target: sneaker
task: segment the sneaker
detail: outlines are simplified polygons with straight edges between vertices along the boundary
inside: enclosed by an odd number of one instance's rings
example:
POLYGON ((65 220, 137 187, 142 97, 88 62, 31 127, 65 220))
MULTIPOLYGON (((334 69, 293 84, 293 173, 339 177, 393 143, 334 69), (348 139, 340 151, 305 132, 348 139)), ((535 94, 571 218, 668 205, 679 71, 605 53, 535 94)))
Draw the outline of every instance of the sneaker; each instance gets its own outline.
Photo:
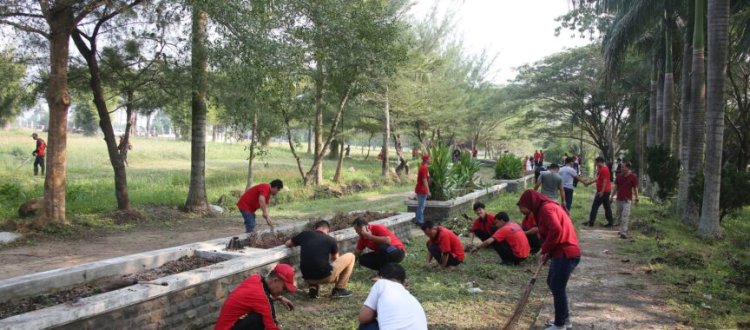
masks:
POLYGON ((627 235, 620 233, 619 236, 621 239, 626 239, 628 238, 627 235))
POLYGON ((331 297, 334 298, 338 298, 349 297, 353 295, 352 292, 343 288, 335 288, 332 290, 331 297))
POLYGON ((563 327, 559 327, 555 326, 554 321, 554 319, 548 321, 547 325, 551 326, 551 327, 547 329, 561 329, 559 330, 568 329, 572 329, 572 324, 570 320, 566 320, 566 321, 563 327), (553 327, 555 328, 552 328, 553 327))
POLYGON ((604 225, 603 226, 603 227, 608 228, 612 228, 613 226, 613 224, 609 223, 604 225))
POLYGON ((587 221, 583 223, 583 226, 586 227, 592 227, 593 225, 591 224, 587 221))
POLYGON ((319 297, 319 292, 318 287, 310 287, 308 293, 308 297, 311 299, 318 299, 319 297))

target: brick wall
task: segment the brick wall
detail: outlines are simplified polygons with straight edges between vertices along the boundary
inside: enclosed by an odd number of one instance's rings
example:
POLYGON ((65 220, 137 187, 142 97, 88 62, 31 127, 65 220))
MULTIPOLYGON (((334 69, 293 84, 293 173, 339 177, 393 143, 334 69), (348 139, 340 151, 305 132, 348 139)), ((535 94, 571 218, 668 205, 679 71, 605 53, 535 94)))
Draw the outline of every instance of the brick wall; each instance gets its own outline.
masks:
MULTIPOLYGON (((116 310, 84 319, 80 319, 56 328, 63 329, 95 329, 99 330, 118 329, 211 329, 218 316, 221 306, 228 295, 232 290, 249 276, 255 273, 266 274, 277 262, 284 263, 290 263, 298 267, 299 263, 298 252, 291 257, 284 258, 272 263, 235 273, 231 275, 208 281, 174 292, 116 310)), ((400 239, 406 240, 410 239, 411 220, 407 219, 396 223, 386 224, 400 239)), ((339 241, 339 249, 343 252, 353 251, 357 237, 346 233, 348 237, 339 241)), ((352 229, 345 229, 340 232, 352 229)))

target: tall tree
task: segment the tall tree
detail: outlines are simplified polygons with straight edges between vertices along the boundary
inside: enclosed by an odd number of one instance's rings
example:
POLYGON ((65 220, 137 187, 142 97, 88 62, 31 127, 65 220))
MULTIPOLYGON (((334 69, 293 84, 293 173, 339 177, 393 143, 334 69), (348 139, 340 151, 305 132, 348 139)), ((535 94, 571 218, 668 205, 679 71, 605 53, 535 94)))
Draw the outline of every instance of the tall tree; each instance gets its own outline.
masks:
POLYGON ((672 46, 672 33, 674 18, 670 17, 674 15, 669 7, 667 1, 667 7, 664 12, 664 46, 665 50, 664 69, 663 100, 663 114, 662 139, 661 143, 667 146, 672 146, 673 121, 672 117, 673 111, 673 101, 674 79, 673 69, 672 46))
MULTIPOLYGON (((686 156, 687 165, 685 163, 687 188, 686 196, 692 196, 692 190, 696 189, 694 182, 695 175, 703 166, 703 155, 705 124, 704 117, 706 91, 705 78, 705 0, 695 0, 695 10, 693 40, 692 71, 691 91, 690 95, 691 99, 690 114, 688 118, 688 125, 684 128, 690 131, 686 156)), ((697 225, 699 217, 698 206, 691 198, 686 198, 682 216, 683 221, 688 224, 697 225)))
POLYGON ((681 94, 680 131, 680 143, 679 158, 682 164, 680 169, 680 173, 677 198, 675 204, 675 209, 678 214, 682 214, 687 203, 688 195, 688 188, 689 184, 686 166, 688 163, 690 131, 688 125, 691 113, 690 109, 692 102, 691 92, 692 86, 692 65, 694 21, 695 0, 687 0, 689 9, 687 25, 683 34, 684 44, 682 70, 681 94))
POLYGON ((30 89, 22 83, 26 72, 26 66, 24 62, 16 59, 16 52, 9 49, 0 51, 0 86, 4 86, 0 93, 0 127, 4 126, 15 119, 23 107, 31 106, 33 102, 33 95, 30 89))
POLYGON ((724 125, 724 82, 726 75, 726 62, 728 50, 728 40, 730 9, 730 0, 709 0, 707 13, 708 21, 708 40, 707 95, 706 124, 706 160, 714 165, 704 166, 704 182, 703 203, 701 209, 701 216, 698 231, 702 237, 720 237, 720 210, 719 205, 721 190, 721 178, 724 125))

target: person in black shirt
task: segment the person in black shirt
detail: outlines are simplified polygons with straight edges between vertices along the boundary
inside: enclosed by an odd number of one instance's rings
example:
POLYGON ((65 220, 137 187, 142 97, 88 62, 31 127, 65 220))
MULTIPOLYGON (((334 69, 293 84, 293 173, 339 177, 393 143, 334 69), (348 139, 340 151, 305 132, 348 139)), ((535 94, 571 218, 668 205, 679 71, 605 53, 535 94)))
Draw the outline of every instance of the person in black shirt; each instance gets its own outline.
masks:
POLYGON ((335 283, 331 296, 335 298, 352 296, 352 293, 345 288, 352 273, 355 263, 355 256, 351 252, 339 256, 336 240, 328 234, 331 226, 326 220, 316 222, 312 231, 305 231, 296 235, 284 244, 288 247, 300 246, 300 268, 303 278, 310 288, 308 293, 309 297, 314 299, 319 297, 319 284, 335 283))

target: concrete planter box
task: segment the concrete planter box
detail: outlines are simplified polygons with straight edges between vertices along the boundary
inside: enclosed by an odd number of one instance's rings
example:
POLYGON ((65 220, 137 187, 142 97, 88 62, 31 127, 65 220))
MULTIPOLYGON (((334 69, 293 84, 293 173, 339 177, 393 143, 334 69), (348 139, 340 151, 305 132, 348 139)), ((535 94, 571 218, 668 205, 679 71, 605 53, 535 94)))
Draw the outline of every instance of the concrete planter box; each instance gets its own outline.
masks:
POLYGON ((504 183, 508 185, 505 191, 512 193, 519 193, 525 190, 533 187, 534 183, 534 173, 523 176, 522 178, 511 180, 496 180, 495 182, 499 184, 503 184, 504 183))
MULTIPOLYGON (((470 211, 472 206, 475 202, 485 202, 492 199, 502 192, 505 191, 508 185, 507 183, 502 183, 483 189, 474 191, 474 192, 446 201, 434 201, 428 200, 425 207, 424 216, 425 220, 429 220, 438 223, 448 219, 461 216, 462 213, 466 213, 470 211)), ((416 212, 418 203, 416 199, 404 201, 409 212, 416 212)))
MULTIPOLYGON (((27 275, 0 281, 0 298, 4 301, 26 297, 58 288, 84 283, 98 278, 134 272, 155 267, 183 256, 221 257, 229 260, 205 267, 160 278, 154 282, 167 282, 167 286, 139 284, 81 299, 74 303, 58 305, 10 317, 0 320, 0 329, 200 329, 209 328, 214 324, 224 300, 232 290, 251 274, 269 270, 278 263, 290 263, 296 267, 299 263, 299 248, 291 249, 281 246, 268 249, 247 248, 237 251, 223 251, 231 237, 208 241, 99 261, 72 267, 27 275)), ((402 240, 410 240, 410 226, 414 213, 402 213, 394 216, 373 222, 386 225, 402 240)), ((330 233, 338 241, 340 252, 353 251, 358 236, 351 227, 330 233)), ((292 232, 304 228, 306 222, 277 229, 292 232)))

